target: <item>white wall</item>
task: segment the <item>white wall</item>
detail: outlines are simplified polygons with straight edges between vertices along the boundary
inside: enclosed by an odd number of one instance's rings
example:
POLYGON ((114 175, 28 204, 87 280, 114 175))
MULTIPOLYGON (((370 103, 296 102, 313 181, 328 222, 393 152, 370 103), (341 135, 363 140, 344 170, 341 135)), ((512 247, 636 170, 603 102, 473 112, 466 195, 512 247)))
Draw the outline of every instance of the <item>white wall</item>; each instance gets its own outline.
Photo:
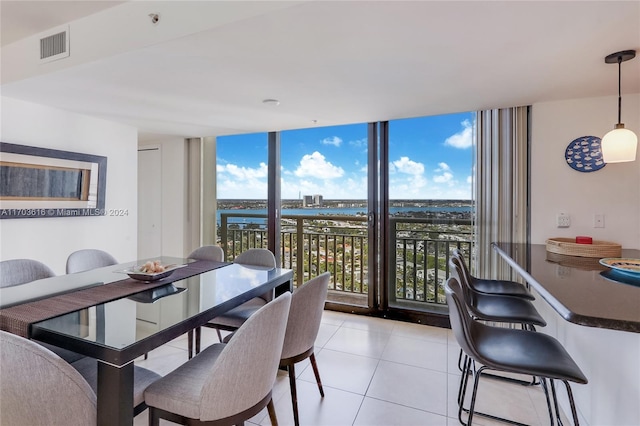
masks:
MULTIPOLYGON (((574 138, 591 135, 601 137, 612 128, 617 119, 617 96, 538 103, 532 106, 531 240, 536 244, 543 244, 547 238, 556 236, 572 238, 578 235, 588 235, 598 239, 616 242, 627 248, 640 249, 640 152, 636 161, 631 163, 609 164, 597 172, 581 173, 570 168, 565 162, 564 153, 567 146, 574 138), (556 214, 561 211, 571 214, 571 228, 556 228, 556 214), (593 228, 594 213, 603 213, 605 217, 605 228, 593 228)), ((640 356, 640 334, 580 326, 569 322, 560 317, 541 297, 537 296, 536 307, 549 324, 538 330, 558 338, 589 379, 588 385, 572 385, 582 425, 640 425, 640 368, 637 363, 640 356)), ((640 135, 640 95, 623 95, 622 119, 626 127, 640 135)), ((558 395, 564 400, 566 394, 562 387, 558 395)), ((565 413, 569 413, 566 399, 563 405, 565 413)))
MULTIPOLYGON (((636 162, 611 164, 596 172, 582 173, 571 169, 564 159, 565 149, 570 142, 578 137, 591 135, 601 137, 613 127, 617 120, 617 97, 605 97, 538 103, 532 106, 532 134, 531 233, 532 243, 543 244, 549 237, 565 237, 570 238, 580 235, 591 236, 596 239, 619 243, 625 248, 640 249, 640 150, 636 162), (556 214, 561 210, 571 215, 571 224, 570 228, 556 228, 556 214), (602 212, 605 216, 605 228, 593 228, 593 215, 602 212)), ((640 136, 640 95, 623 95, 622 122, 640 136)))
POLYGON ((65 273, 66 258, 71 252, 84 248, 98 248, 109 252, 121 262, 136 260, 137 244, 137 186, 130 183, 137 181, 137 130, 132 127, 23 101, 1 97, 1 129, 0 139, 4 142, 70 151, 103 156, 107 157, 106 209, 124 209, 128 211, 128 216, 66 217, 27 219, 0 219, 0 260, 19 258, 32 258, 45 263, 58 274, 65 273))
MULTIPOLYGON (((187 213, 188 197, 186 144, 184 138, 176 137, 164 137, 160 139, 148 140, 140 143, 140 148, 147 146, 157 147, 161 150, 162 164, 162 179, 161 183, 162 197, 162 255, 167 256, 183 257, 191 251, 189 247, 185 247, 185 235, 189 225, 187 213)), ((143 188, 138 188, 141 193, 143 188)))

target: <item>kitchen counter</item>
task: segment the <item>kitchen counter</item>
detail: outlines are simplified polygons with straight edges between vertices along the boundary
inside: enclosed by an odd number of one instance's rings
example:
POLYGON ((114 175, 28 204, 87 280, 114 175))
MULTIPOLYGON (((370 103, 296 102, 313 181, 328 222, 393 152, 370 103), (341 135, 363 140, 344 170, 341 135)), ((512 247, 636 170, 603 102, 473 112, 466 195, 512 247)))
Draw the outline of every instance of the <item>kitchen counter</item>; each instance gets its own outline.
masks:
MULTIPOLYGON (((581 325, 629 332, 640 333, 640 279, 613 272, 608 268, 599 264, 597 259, 558 255, 546 251, 546 246, 541 244, 532 244, 492 243, 493 247, 529 284, 561 317, 570 322, 581 325), (519 263, 513 259, 526 258, 526 264, 519 263), (516 256, 526 252, 529 248, 528 256, 516 256)), ((629 250, 622 251, 622 257, 633 258, 640 258, 640 250, 629 250)))
MULTIPOLYGON (((532 303, 547 322, 547 327, 539 327, 538 331, 552 336, 559 340, 588 378, 589 384, 572 386, 580 422, 584 426, 635 426, 640 425, 640 353, 640 283, 635 285, 609 280, 610 269, 599 264, 598 259, 574 257, 548 253, 544 244, 533 245, 500 243, 494 243, 493 247, 507 262, 510 266, 527 280, 536 299, 532 303), (513 259, 522 259, 521 264, 513 259)), ((570 413, 569 404, 564 392, 558 392, 563 413, 570 413)), ((640 258, 640 250, 623 250, 622 257, 640 258)), ((640 280, 630 279, 634 283, 640 280)))

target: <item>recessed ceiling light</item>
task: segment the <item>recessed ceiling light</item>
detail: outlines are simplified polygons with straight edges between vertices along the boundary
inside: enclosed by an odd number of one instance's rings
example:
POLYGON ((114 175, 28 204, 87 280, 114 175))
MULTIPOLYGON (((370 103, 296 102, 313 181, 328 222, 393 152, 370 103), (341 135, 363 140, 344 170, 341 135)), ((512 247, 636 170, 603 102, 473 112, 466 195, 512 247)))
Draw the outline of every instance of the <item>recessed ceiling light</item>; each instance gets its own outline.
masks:
POLYGON ((280 101, 276 99, 264 99, 262 102, 267 105, 271 105, 276 106, 280 104, 280 101))
POLYGON ((314 119, 315 120, 311 120, 311 121, 313 124, 317 124, 318 122, 318 120, 314 119))

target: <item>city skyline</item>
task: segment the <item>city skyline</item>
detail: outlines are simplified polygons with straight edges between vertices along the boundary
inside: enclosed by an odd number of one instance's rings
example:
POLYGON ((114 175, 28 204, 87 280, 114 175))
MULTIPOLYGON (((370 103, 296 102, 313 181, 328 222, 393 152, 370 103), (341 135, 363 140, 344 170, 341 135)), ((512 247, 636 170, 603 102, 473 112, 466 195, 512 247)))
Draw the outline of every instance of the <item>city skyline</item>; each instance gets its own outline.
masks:
MULTIPOLYGON (((390 199, 471 199, 472 151, 475 113, 469 112, 389 121, 389 177, 390 199)), ((367 199, 367 123, 319 127, 281 132, 281 174, 282 184, 281 195, 283 199, 297 199, 301 196, 320 194, 326 199, 367 199)), ((267 133, 252 134, 221 137, 217 138, 217 191, 219 199, 267 199, 267 133)))

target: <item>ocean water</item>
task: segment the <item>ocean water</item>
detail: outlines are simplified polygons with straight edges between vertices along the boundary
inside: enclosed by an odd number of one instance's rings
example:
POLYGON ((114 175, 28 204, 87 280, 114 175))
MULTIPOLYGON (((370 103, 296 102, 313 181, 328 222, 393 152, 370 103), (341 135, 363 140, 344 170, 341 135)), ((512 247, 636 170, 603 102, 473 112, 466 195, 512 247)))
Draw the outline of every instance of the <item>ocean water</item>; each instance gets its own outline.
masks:
MULTIPOLYGON (((350 207, 346 208, 315 208, 293 209, 282 209, 282 215, 304 215, 308 216, 321 215, 335 215, 333 216, 344 215, 352 216, 361 215, 366 215, 366 208, 362 207, 350 207)), ((457 213, 472 212, 472 207, 468 206, 462 207, 391 207, 389 212, 393 215, 398 213, 419 212, 448 212, 457 213)), ((220 225, 221 219, 221 214, 225 213, 234 214, 254 214, 267 215, 267 209, 225 209, 217 211, 217 224, 220 225)), ((242 223, 255 222, 255 218, 229 218, 229 223, 242 223)))

